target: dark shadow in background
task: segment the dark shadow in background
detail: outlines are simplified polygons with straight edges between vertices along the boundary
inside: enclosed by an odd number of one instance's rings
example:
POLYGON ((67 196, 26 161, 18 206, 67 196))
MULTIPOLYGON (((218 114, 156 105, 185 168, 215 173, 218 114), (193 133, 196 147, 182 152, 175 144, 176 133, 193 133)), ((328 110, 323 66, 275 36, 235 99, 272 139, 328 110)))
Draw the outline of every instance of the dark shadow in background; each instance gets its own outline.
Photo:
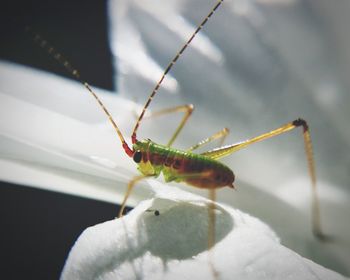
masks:
MULTIPOLYGON (((81 232, 87 227, 114 218, 118 212, 118 207, 115 205, 7 183, 0 181, 0 205, 1 229, 0 233, 1 279, 54 279, 58 278, 70 249, 81 232)), ((105 1, 70 1, 66 0, 56 1, 51 0, 41 1, 7 1, 3 3, 0 12, 0 59, 31 66, 67 77, 72 78, 68 73, 42 50, 32 40, 24 31, 26 25, 30 26, 44 37, 72 63, 81 73, 83 78, 93 85, 107 89, 112 89, 112 60, 108 45, 107 30, 107 13, 105 1)))
POLYGON ((0 59, 4 59, 57 73, 72 79, 71 75, 66 72, 61 65, 54 63, 47 53, 34 44, 29 35, 24 32, 25 26, 30 26, 53 45, 58 50, 80 71, 84 79, 93 85, 108 89, 112 89, 112 62, 108 44, 107 22, 108 24, 106 1, 99 1, 93 0, 84 1, 80 0, 76 1, 62 0, 40 0, 38 1, 31 0, 27 1, 8 1, 2 4, 2 8, 0 12, 0 32, 1 36, 0 53, 0 59))
POLYGON ((81 232, 88 227, 115 218, 119 208, 115 205, 58 193, 45 191, 18 185, 1 182, 0 191, 1 231, 0 235, 1 275, 1 279, 58 279, 70 249, 81 232))

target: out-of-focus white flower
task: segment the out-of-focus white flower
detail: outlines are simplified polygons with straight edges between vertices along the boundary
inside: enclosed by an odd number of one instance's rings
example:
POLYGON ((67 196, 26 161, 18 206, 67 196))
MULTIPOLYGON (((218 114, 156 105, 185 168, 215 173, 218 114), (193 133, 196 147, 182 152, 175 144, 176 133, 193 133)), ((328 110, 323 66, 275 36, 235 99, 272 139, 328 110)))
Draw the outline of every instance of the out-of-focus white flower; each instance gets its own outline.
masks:
POLYGON ((345 277, 304 258, 280 244, 277 236, 268 226, 257 219, 230 207, 216 204, 216 241, 212 251, 208 254, 208 200, 153 181, 151 181, 152 188, 155 192, 155 199, 144 201, 125 217, 97 225, 86 229, 78 239, 70 253, 61 276, 61 280, 104 279, 238 279, 242 280, 249 279, 289 279, 293 280, 310 279, 341 280, 345 277), (161 213, 158 217, 154 215, 155 208, 161 213), (218 276, 214 277, 213 268, 218 276))
MULTIPOLYGON (((335 236, 339 244, 319 244, 309 235, 310 187, 301 131, 294 131, 252 146, 223 160, 234 170, 237 177, 238 192, 218 191, 219 200, 254 214, 273 226, 285 244, 306 256, 349 274, 348 250, 350 224, 345 222, 350 212, 350 196, 348 191, 350 154, 345 152, 350 148, 350 130, 347 123, 350 118, 349 78, 350 39, 346 27, 350 24, 346 11, 350 11, 349 3, 331 3, 327 1, 291 1, 227 0, 215 13, 201 32, 201 39, 196 39, 171 71, 171 80, 175 79, 178 85, 175 91, 163 86, 149 108, 153 109, 189 103, 195 104, 195 112, 174 146, 185 148, 208 136, 223 127, 230 127, 231 133, 226 142, 237 142, 260 134, 300 117, 306 119, 310 125, 314 149, 321 206, 322 221, 325 231, 335 236), (297 208, 302 213, 303 225, 295 220, 297 208)), ((122 95, 141 102, 145 100, 159 77, 154 77, 153 81, 147 80, 148 67, 141 61, 130 60, 133 54, 140 51, 148 54, 148 59, 163 69, 192 32, 178 24, 179 19, 193 30, 213 4, 198 0, 168 1, 162 6, 154 1, 119 1, 109 0, 111 50, 116 56, 115 66, 138 69, 133 73, 116 72, 119 91, 122 95), (131 28, 142 43, 142 48, 134 44, 128 45, 128 55, 119 57, 119 47, 131 28)), ((170 125, 162 126, 158 119, 141 125, 140 135, 164 143, 170 136, 170 125), (164 131, 164 136, 158 130, 164 131)))

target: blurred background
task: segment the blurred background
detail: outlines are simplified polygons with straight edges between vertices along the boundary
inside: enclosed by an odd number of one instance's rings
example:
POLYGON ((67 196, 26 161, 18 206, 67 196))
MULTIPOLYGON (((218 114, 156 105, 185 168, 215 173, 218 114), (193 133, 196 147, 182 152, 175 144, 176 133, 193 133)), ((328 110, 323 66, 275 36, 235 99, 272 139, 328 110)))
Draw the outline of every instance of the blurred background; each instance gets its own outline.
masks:
MULTIPOLYGON (((150 109, 154 109, 189 103, 195 104, 196 110, 174 146, 186 148, 224 127, 231 128, 228 144, 258 135, 302 116, 309 122, 313 140, 324 230, 337 238, 335 244, 321 244, 310 235, 310 189, 301 133, 297 131, 257 144, 224 160, 234 171, 237 176, 238 191, 233 194, 227 190, 218 191, 219 200, 232 205, 260 218, 271 226, 281 238, 282 243, 306 257, 344 274, 349 275, 349 188, 349 169, 350 157, 347 151, 350 145, 349 114, 349 82, 350 40, 348 16, 350 4, 346 1, 268 0, 227 0, 218 11, 172 70, 150 109)), ((0 59, 23 64, 71 78, 69 74, 34 43, 23 31, 23 27, 29 25, 33 27, 71 62, 91 84, 138 103, 143 103, 168 63, 213 4, 213 1, 161 1, 113 1, 105 2, 89 1, 32 3, 27 1, 2 10, 0 59)), ((11 264, 5 265, 10 272, 13 265, 20 263, 26 266, 26 274, 38 275, 48 268, 43 278, 59 275, 66 255, 74 240, 85 227, 115 217, 115 205, 3 183, 1 189, 1 202, 5 223, 12 225, 3 240, 15 241, 17 247, 8 242, 5 252, 12 252, 11 264), (26 259, 12 248, 23 248, 29 248, 26 259), (45 243, 37 236, 52 236, 45 243), (40 253, 33 259, 33 252, 40 249, 40 253), (18 234, 25 229, 25 238, 18 234)), ((172 131, 164 128, 175 126, 180 116, 172 117, 143 122, 138 138, 149 138, 165 144, 172 131)), ((72 104, 64 105, 80 113, 78 119, 86 121, 94 114, 94 104, 87 108, 80 99, 72 104)), ((139 108, 135 107, 128 118, 122 118, 122 107, 115 111, 122 126, 133 126, 133 115, 139 108)), ((59 88, 44 86, 39 79, 35 89, 49 89, 52 101, 59 88)), ((109 185, 108 176, 101 175, 93 179, 100 185, 109 185)), ((104 127, 104 117, 99 115, 91 122, 104 127)), ((6 67, 2 69, 3 77, 14 76, 4 70, 11 67, 6 67)), ((110 158, 114 163, 122 156, 116 155, 110 158)), ((1 86, 9 91, 4 77, 1 86)), ((25 162, 29 164, 33 157, 27 157, 25 162)), ((8 146, 3 145, 2 155, 8 146)), ((90 172, 80 169, 81 174, 90 172)))
MULTIPOLYGON (((2 178, 0 189, 0 201, 2 228, 1 234, 2 276, 7 279, 58 279, 70 249, 79 235, 87 227, 114 218, 118 210, 115 204, 52 192, 7 182, 2 178)), ((70 79, 73 77, 68 73, 42 50, 24 30, 25 26, 30 26, 48 40, 68 58, 72 59, 77 68, 83 71, 84 78, 93 84, 102 88, 113 90, 112 61, 108 43, 107 22, 108 24, 106 1, 63 1, 7 1, 0 11, 1 29, 0 59, 34 67, 45 71, 49 71, 70 79)), ((25 83, 19 79, 18 83, 25 83)))

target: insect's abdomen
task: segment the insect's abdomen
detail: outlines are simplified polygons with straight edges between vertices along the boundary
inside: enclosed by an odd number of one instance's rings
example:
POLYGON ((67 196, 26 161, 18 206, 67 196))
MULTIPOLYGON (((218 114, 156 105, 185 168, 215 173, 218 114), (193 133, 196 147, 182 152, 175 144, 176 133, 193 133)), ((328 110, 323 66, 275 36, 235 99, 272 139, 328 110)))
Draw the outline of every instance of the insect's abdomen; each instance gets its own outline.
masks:
POLYGON ((223 164, 210 158, 195 154, 189 154, 184 157, 181 168, 179 170, 179 176, 183 174, 183 181, 190 185, 201 188, 218 188, 226 186, 233 187, 234 177, 233 171, 223 164))
POLYGON ((151 143, 148 148, 147 153, 144 153, 143 159, 148 161, 152 165, 154 170, 158 173, 162 172, 166 181, 185 182, 190 185, 201 188, 218 188, 226 186, 233 187, 234 175, 232 171, 225 165, 217 161, 201 155, 186 152, 151 143))

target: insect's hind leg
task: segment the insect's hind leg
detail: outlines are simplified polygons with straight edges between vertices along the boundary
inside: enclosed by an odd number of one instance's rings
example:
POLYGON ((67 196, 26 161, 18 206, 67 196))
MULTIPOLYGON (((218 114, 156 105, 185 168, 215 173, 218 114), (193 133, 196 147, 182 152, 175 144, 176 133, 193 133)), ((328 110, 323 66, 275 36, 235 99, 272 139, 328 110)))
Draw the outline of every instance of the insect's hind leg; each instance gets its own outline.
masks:
POLYGON ((223 147, 218 148, 201 154, 209 157, 213 159, 218 159, 231 154, 254 143, 262 141, 276 136, 285 133, 298 127, 303 127, 303 134, 306 157, 307 157, 308 168, 311 181, 312 191, 312 224, 313 234, 318 238, 322 240, 329 239, 322 233, 321 226, 320 217, 319 202, 317 190, 316 185, 316 174, 311 141, 311 137, 309 127, 306 121, 300 118, 299 118, 280 127, 276 129, 245 141, 223 147))
POLYGON ((170 113, 183 112, 185 113, 179 125, 172 136, 170 140, 168 141, 167 146, 170 147, 176 139, 178 135, 181 131, 185 125, 192 113, 195 107, 191 104, 185 104, 187 105, 182 105, 174 107, 172 107, 153 112, 145 117, 146 118, 151 118, 156 117, 170 113))

